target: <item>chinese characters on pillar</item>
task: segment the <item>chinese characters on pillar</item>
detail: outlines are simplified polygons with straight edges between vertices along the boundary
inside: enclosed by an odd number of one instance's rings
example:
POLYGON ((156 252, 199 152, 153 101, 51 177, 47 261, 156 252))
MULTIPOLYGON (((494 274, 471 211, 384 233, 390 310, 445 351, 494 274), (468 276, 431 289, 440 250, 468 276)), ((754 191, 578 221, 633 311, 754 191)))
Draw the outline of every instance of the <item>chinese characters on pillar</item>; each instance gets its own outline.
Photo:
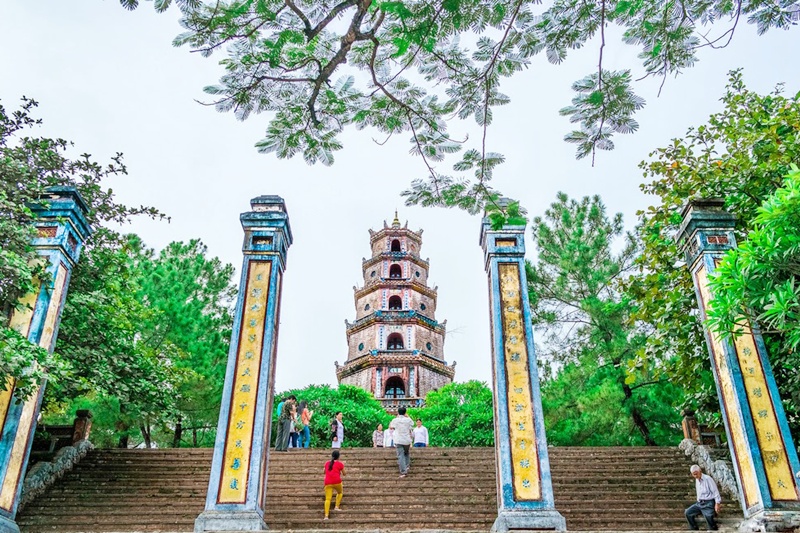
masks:
POLYGON ((512 464, 511 463, 515 499, 519 501, 528 500, 540 500, 542 496, 533 409, 533 402, 530 379, 529 358, 523 313, 519 268, 517 263, 498 264, 500 284, 500 301, 503 329, 504 355, 507 381, 509 433, 512 464))
POLYGON ((223 470, 219 494, 219 503, 245 503, 256 408, 256 402, 262 358, 265 313, 269 290, 271 263, 264 261, 251 261, 248 265, 247 286, 242 312, 242 318, 231 401, 227 437, 225 446, 223 470))
MULTIPOLYGON (((749 409, 741 416, 750 416, 753 422, 771 498, 777 501, 798 501, 794 479, 790 466, 761 359, 750 328, 746 327, 744 333, 733 340, 736 356, 734 363, 738 368, 729 369, 721 339, 718 334, 712 334, 712 355, 718 376, 734 446, 734 450, 741 464, 741 478, 747 507, 760 503, 754 469, 748 452, 741 420, 737 414, 737 403, 730 372, 734 371, 741 374, 749 409)), ((706 267, 702 266, 695 273, 697 285, 700 291, 703 307, 707 308, 712 298, 709 288, 706 267)))
MULTIPOLYGON (((32 292, 21 303, 28 306, 14 312, 9 326, 22 335, 28 338, 35 310, 41 298, 46 300, 49 296, 41 335, 38 344, 49 351, 52 346, 67 282, 68 270, 64 263, 59 263, 56 269, 50 295, 46 295, 42 292, 32 292)), ((17 425, 16 436, 13 443, 5 477, 0 488, 0 508, 11 511, 18 492, 18 485, 23 475, 22 471, 28 449, 29 436, 34 429, 35 419, 39 402, 40 391, 38 389, 22 406, 17 425)), ((0 424, 5 424, 7 414, 13 407, 14 398, 13 393, 14 383, 10 380, 5 383, 4 390, 0 392, 0 424)), ((0 426, 4 430, 5 426, 0 426)))

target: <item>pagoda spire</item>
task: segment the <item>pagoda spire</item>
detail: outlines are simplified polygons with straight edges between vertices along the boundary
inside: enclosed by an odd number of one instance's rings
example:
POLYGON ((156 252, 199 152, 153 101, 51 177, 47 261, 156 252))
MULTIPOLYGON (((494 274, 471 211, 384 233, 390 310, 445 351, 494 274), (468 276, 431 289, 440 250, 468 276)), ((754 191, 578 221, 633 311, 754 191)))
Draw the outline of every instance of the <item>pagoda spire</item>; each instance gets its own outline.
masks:
POLYGON ((394 219, 392 223, 392 228, 400 228, 400 222, 398 216, 398 212, 396 208, 395 212, 394 219))

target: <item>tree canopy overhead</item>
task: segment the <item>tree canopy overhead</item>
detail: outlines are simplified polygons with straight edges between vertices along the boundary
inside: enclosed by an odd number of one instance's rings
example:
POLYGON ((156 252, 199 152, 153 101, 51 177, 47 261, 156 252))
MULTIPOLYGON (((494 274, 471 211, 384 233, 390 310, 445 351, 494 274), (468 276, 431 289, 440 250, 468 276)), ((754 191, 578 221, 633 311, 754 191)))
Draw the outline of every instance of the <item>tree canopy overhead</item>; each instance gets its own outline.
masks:
MULTIPOLYGON (((458 206, 475 213, 498 196, 489 184, 494 168, 505 159, 491 148, 487 133, 495 107, 510 102, 501 89, 502 80, 528 67, 534 56, 543 52, 551 63, 562 63, 570 51, 590 44, 597 47, 597 68, 574 83, 572 103, 560 111, 578 126, 564 138, 577 146, 578 158, 613 148, 613 134, 634 132, 638 126, 633 114, 645 104, 634 92, 632 70, 610 71, 603 66, 607 27, 622 27, 624 43, 638 47, 644 76, 666 78, 694 65, 700 47, 723 48, 732 38, 740 20, 756 25, 760 34, 772 28, 788 28, 800 19, 798 0, 709 2, 701 0, 555 0, 547 6, 528 0, 177 0, 185 30, 174 42, 207 56, 223 51, 225 73, 217 84, 205 88, 219 111, 233 112, 241 121, 256 113, 270 113, 266 136, 257 143, 258 150, 286 158, 301 154, 308 163, 332 164, 335 152, 343 147, 338 136, 349 126, 378 129, 387 139, 396 134, 411 134, 410 152, 423 158, 427 177, 415 180, 404 194, 409 204, 458 206), (453 119, 473 119, 483 131, 477 139, 458 139, 450 135, 447 123, 453 119), (451 171, 439 170, 446 155, 461 152, 451 171)), ((157 11, 168 9, 171 0, 155 0, 157 11)), ((129 10, 138 6, 138 0, 119 0, 129 10)))

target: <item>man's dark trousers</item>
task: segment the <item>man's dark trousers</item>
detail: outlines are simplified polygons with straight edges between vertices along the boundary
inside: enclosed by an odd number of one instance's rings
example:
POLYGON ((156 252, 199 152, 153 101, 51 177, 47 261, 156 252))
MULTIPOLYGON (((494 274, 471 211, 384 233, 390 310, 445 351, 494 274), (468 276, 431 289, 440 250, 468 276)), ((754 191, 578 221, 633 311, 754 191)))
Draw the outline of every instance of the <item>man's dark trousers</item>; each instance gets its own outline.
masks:
POLYGON ((695 517, 701 514, 703 515, 708 525, 709 530, 717 530, 718 528, 714 518, 715 514, 715 500, 710 499, 708 500, 701 500, 688 508, 685 512, 685 516, 689 525, 692 530, 698 530, 698 526, 695 517))

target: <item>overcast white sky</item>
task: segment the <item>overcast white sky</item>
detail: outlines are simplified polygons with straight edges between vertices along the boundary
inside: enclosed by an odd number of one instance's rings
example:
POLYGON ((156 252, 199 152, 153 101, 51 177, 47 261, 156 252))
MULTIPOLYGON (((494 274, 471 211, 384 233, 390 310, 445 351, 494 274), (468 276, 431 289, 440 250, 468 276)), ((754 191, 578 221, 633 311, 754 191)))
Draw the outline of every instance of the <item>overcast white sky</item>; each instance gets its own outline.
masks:
MULTIPOLYGON (((211 253, 240 268, 242 232, 237 215, 249 209, 249 199, 260 194, 279 194, 286 200, 295 241, 289 252, 283 294, 276 391, 315 383, 335 383, 334 362, 346 359, 344 319, 355 319, 352 286, 361 283, 361 258, 369 254, 368 228, 381 228, 384 219, 390 222, 396 207, 412 229, 424 228, 422 256, 431 259, 431 285, 439 285, 438 320, 447 320, 446 360, 458 362, 456 380, 491 379, 487 289, 481 251, 478 244, 479 220, 460 211, 403 207, 399 193, 424 172, 421 160, 408 155, 408 139, 400 136, 381 148, 372 141, 370 132, 348 132, 333 167, 309 167, 300 159, 285 161, 257 153, 252 145, 263 137, 267 117, 256 116, 243 123, 195 102, 203 98, 202 87, 218 81, 221 55, 206 59, 170 45, 179 30, 177 9, 158 16, 147 1, 135 12, 124 11, 116 0, 3 0, 0 4, 0 98, 7 109, 13 109, 22 94, 41 101, 37 114, 46 121, 40 133, 73 140, 78 149, 104 162, 117 151, 124 152, 130 175, 112 184, 121 203, 153 205, 173 218, 170 224, 136 219, 128 229, 141 235, 148 244, 159 249, 170 241, 202 238, 211 253)), ((617 150, 599 155, 594 169, 588 160, 574 161, 574 148, 561 140, 571 125, 556 112, 569 103, 571 83, 596 68, 596 49, 574 50, 562 66, 552 66, 542 56, 503 88, 513 102, 496 112, 489 140, 490 148, 505 154, 508 161, 497 172, 494 185, 509 196, 520 199, 531 215, 541 214, 560 190, 576 197, 600 193, 611 212, 622 212, 629 228, 635 223, 635 211, 650 204, 638 189, 643 175, 636 165, 652 151, 717 110, 729 68, 745 67, 745 80, 752 89, 767 91, 783 80, 792 95, 800 88, 800 31, 773 31, 759 38, 751 26, 741 25, 731 46, 721 51, 704 50, 697 66, 676 79, 668 79, 661 98, 655 98, 660 80, 648 80, 636 86, 649 105, 638 115, 640 132, 616 139, 617 150)), ((635 67, 637 50, 611 38, 604 51, 607 68, 635 67)), ((477 133, 465 126, 455 131, 477 133)))

